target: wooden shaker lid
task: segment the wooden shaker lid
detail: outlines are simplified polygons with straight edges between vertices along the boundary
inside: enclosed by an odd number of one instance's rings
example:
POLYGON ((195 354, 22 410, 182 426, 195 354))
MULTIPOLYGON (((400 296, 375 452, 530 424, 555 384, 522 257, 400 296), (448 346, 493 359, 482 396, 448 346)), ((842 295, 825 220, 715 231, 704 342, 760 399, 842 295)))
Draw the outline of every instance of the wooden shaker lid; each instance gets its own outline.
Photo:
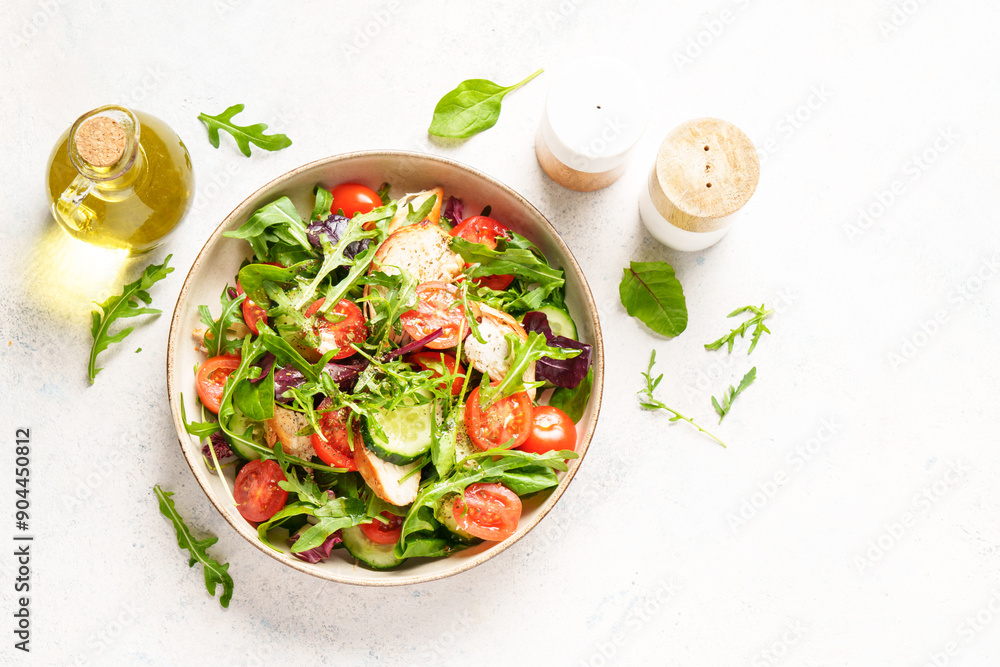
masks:
POLYGON ((759 179, 760 165, 756 148, 744 132, 729 122, 714 118, 701 118, 685 122, 670 132, 661 145, 649 179, 649 193, 653 204, 662 217, 678 228, 694 232, 711 232, 725 227, 731 222, 727 218, 737 212, 752 197, 759 179))

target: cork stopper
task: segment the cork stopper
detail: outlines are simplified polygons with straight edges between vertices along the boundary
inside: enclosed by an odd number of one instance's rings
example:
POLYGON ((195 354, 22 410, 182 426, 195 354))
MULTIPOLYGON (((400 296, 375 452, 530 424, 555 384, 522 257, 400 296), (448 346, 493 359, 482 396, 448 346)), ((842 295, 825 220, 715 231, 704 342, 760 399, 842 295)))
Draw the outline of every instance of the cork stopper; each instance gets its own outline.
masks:
POLYGON ((105 116, 95 116, 85 121, 77 130, 75 136, 75 144, 77 152, 87 163, 97 168, 107 168, 117 163, 124 153, 126 145, 126 133, 123 127, 116 121, 105 116))
POLYGON ((729 122, 713 118, 701 118, 685 122, 670 132, 660 147, 649 181, 649 194, 656 209, 665 220, 680 229, 695 232, 710 232, 729 226, 730 217, 748 202, 755 190, 759 179, 760 167, 756 149, 745 133, 729 122))

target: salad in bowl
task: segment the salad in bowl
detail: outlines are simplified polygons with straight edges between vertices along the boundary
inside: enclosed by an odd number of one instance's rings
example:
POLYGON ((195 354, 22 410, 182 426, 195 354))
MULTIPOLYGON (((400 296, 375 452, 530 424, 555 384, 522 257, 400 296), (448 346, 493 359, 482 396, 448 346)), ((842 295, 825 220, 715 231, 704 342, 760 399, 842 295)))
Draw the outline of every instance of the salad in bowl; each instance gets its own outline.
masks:
POLYGON ((346 562, 372 574, 412 568, 415 563, 494 551, 519 537, 542 516, 538 511, 584 452, 597 412, 590 407, 598 359, 593 344, 583 340, 568 304, 566 272, 502 214, 441 184, 395 195, 394 183, 352 178, 339 183, 321 179, 312 188, 312 212, 305 216, 288 195, 270 197, 239 224, 230 224, 216 241, 239 247, 245 259, 233 266, 215 301, 197 304, 198 321, 187 331, 197 364, 175 388, 180 426, 189 437, 182 445, 194 470, 192 447, 200 451, 198 476, 214 476, 212 497, 228 519, 274 556, 318 568, 346 562))

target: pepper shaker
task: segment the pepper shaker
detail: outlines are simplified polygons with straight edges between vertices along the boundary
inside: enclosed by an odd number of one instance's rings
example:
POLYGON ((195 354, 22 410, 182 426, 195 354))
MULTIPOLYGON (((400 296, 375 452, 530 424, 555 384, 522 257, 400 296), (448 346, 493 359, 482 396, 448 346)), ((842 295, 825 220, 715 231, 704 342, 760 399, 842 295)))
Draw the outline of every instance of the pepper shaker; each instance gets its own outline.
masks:
POLYGON ((675 250, 692 251, 704 249, 719 241, 729 230, 739 210, 749 201, 758 183, 760 167, 756 149, 746 134, 733 124, 716 118, 700 118, 683 123, 670 132, 661 145, 647 182, 640 195, 639 206, 641 219, 653 237, 675 250))

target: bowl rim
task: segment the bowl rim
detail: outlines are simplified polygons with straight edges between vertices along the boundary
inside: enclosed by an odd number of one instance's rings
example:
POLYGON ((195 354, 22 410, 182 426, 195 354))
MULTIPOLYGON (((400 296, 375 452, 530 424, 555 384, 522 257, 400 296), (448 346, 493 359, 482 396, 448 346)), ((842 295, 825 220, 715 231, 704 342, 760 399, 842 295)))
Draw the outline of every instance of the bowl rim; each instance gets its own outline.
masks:
POLYGON ((543 213, 513 188, 473 167, 447 157, 413 151, 378 149, 336 154, 315 160, 283 173, 264 184, 235 206, 213 231, 202 246, 186 275, 173 309, 168 337, 166 364, 168 400, 175 429, 181 451, 201 489, 215 508, 236 532, 259 550, 281 563, 309 575, 332 582, 363 586, 386 587, 419 584, 443 579, 471 569, 502 553, 530 532, 552 509, 568 487, 582 463, 596 428, 602 403, 604 371, 604 348, 597 307, 583 270, 559 233, 543 213), (594 330, 594 380, 590 397, 593 413, 577 449, 579 457, 571 461, 558 484, 543 501, 529 522, 519 525, 514 535, 486 549, 449 570, 427 574, 363 580, 345 577, 310 566, 282 551, 277 551, 260 542, 256 532, 249 523, 235 521, 209 486, 208 472, 200 455, 194 456, 185 445, 185 438, 190 441, 181 419, 179 394, 174 383, 174 359, 177 346, 182 339, 181 306, 192 286, 192 277, 225 231, 229 230, 235 218, 266 192, 304 172, 330 164, 371 157, 409 158, 436 162, 461 170, 502 190, 520 205, 527 208, 544 224, 578 279, 582 288, 580 295, 594 330))

